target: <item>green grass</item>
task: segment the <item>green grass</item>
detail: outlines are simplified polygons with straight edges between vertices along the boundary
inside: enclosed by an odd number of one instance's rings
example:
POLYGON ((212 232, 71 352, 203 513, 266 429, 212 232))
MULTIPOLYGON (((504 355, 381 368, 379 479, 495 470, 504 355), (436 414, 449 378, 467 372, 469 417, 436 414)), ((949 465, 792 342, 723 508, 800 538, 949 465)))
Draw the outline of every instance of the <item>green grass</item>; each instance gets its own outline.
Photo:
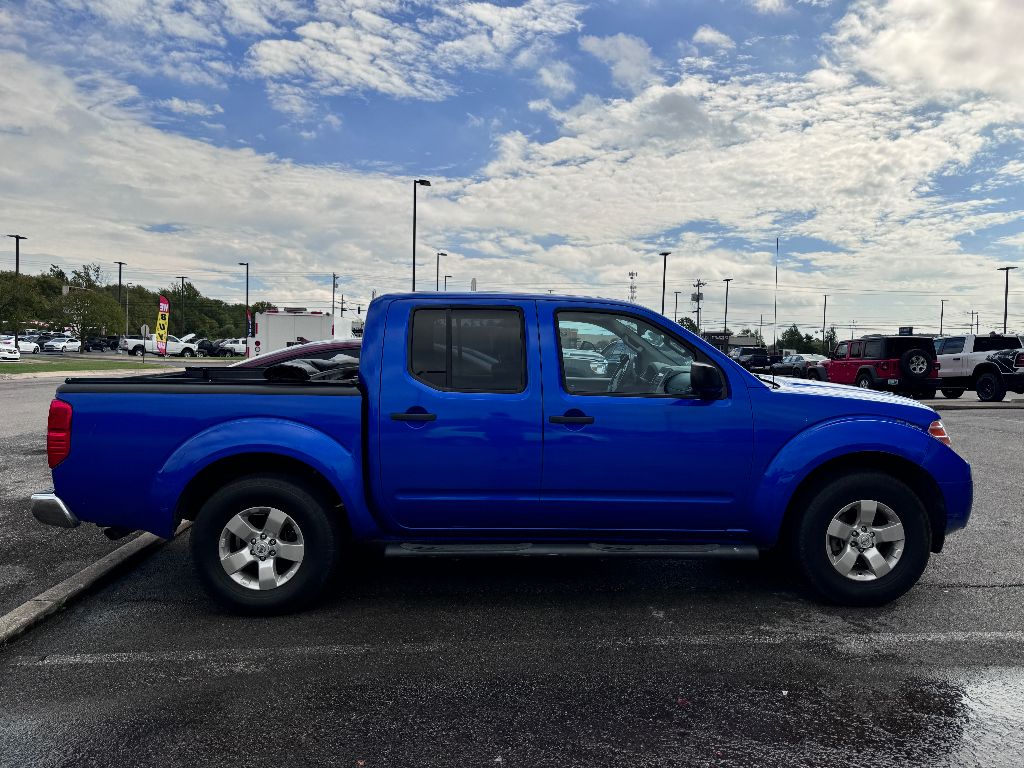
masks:
POLYGON ((166 366, 147 364, 143 365, 139 362, 125 360, 121 361, 113 361, 91 360, 57 360, 46 362, 12 362, 0 363, 0 374, 21 374, 51 372, 62 372, 116 370, 130 370, 151 371, 166 369, 166 366))

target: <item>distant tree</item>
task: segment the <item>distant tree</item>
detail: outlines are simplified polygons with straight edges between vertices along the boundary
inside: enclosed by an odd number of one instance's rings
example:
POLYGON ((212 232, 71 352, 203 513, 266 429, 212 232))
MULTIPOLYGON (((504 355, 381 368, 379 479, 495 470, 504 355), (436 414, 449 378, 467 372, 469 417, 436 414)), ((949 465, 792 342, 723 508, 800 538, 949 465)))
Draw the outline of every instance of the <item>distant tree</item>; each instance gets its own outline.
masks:
POLYGON ((692 332, 699 335, 699 330, 694 320, 688 317, 684 317, 680 319, 679 324, 683 327, 692 332))
POLYGON ((104 335, 108 333, 116 333, 121 329, 122 317, 117 301, 101 292, 73 287, 52 306, 52 326, 58 329, 66 329, 79 338, 91 335, 104 335))

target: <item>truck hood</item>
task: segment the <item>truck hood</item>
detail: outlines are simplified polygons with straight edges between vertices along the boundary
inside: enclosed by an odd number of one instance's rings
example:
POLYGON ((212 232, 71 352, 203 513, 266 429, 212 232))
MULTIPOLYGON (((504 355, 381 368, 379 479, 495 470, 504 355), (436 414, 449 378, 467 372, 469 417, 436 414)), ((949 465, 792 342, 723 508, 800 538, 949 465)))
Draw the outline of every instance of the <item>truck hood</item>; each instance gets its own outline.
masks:
MULTIPOLYGON (((822 406, 835 415, 874 415, 900 419, 925 428, 933 421, 940 419, 939 414, 932 408, 912 399, 890 393, 864 389, 858 387, 806 379, 775 377, 776 387, 771 393, 784 397, 796 399, 806 397, 822 398, 828 400, 815 402, 814 410, 823 410, 822 406), (829 406, 824 405, 830 400, 829 406)), ((765 377, 761 382, 767 381, 770 377, 765 377)))

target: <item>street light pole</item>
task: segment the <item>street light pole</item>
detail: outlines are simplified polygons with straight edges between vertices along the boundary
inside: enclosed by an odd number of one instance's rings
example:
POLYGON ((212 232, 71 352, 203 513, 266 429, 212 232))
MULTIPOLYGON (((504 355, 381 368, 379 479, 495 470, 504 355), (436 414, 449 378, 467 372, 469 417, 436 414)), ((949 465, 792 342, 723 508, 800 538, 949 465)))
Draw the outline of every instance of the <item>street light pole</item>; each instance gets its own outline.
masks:
POLYGON ((245 266, 245 337, 248 338, 251 336, 251 328, 249 308, 249 262, 239 262, 238 265, 245 266))
POLYGON ((438 251, 436 255, 436 278, 435 291, 440 291, 440 270, 439 272, 440 258, 443 256, 447 257, 447 253, 442 251, 438 251))
POLYGON ((939 336, 943 336, 944 310, 944 304, 949 300, 945 299, 940 299, 940 323, 939 336))
POLYGON ((184 335, 185 323, 185 281, 188 276, 176 276, 176 279, 181 279, 181 321, 182 335, 184 335))
POLYGON ((1015 266, 1006 266, 998 268, 998 271, 1004 271, 1005 275, 1004 300, 1004 311, 1003 334, 1005 335, 1007 331, 1008 292, 1008 281, 1009 271, 1019 268, 1015 266))
POLYGON ((444 290, 447 291, 447 282, 449 278, 454 277, 451 275, 444 275, 444 290))
POLYGON ((727 325, 728 311, 729 285, 733 278, 727 278, 722 280, 726 285, 725 305, 725 309, 723 327, 723 333, 727 335, 726 343, 728 346, 728 323, 727 325))
POLYGON ((120 306, 122 295, 122 269, 126 264, 126 262, 120 261, 113 262, 118 265, 118 303, 120 306))
POLYGON ((125 337, 127 338, 129 330, 129 307, 128 309, 129 302, 130 288, 134 285, 130 282, 128 282, 125 287, 125 292, 124 296, 125 300, 125 337))
POLYGON ((827 305, 827 294, 824 295, 823 314, 822 336, 823 346, 823 355, 828 356, 828 351, 826 337, 826 327, 827 305))
POLYGON ((665 311, 666 282, 667 270, 667 257, 672 252, 664 251, 659 253, 663 258, 663 282, 662 291, 661 310, 661 314, 664 315, 665 311))
POLYGON ((682 291, 675 291, 674 294, 675 299, 674 316, 674 322, 678 322, 678 297, 682 291))
POLYGON ((413 231, 412 254, 412 292, 416 292, 416 248, 417 226, 417 190, 419 186, 431 186, 431 181, 424 179, 415 179, 414 184, 413 215, 413 231))
POLYGON ((18 284, 20 273, 20 242, 28 237, 17 234, 9 234, 7 237, 14 238, 16 246, 16 255, 14 293, 16 300, 14 318, 14 346, 16 350, 20 349, 18 343, 19 329, 20 319, 18 309, 20 306, 20 298, 18 294, 18 284))

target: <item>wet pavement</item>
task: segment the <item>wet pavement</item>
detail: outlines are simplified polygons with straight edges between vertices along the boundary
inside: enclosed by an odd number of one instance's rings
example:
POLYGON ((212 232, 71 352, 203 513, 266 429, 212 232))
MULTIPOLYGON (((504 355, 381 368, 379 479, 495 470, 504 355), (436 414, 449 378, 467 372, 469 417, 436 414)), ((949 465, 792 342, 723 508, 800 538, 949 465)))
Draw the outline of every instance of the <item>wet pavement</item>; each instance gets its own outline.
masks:
POLYGON ((0 766, 108 765, 539 766, 1024 766, 1024 561, 1010 549, 1024 506, 1024 413, 983 411, 944 415, 956 446, 974 465, 978 487, 974 516, 968 529, 951 537, 913 592, 882 610, 826 607, 807 598, 797 582, 767 563, 582 560, 386 561, 363 557, 346 564, 332 598, 306 614, 268 619, 243 618, 223 613, 200 592, 182 536, 136 569, 0 651, 0 766))

